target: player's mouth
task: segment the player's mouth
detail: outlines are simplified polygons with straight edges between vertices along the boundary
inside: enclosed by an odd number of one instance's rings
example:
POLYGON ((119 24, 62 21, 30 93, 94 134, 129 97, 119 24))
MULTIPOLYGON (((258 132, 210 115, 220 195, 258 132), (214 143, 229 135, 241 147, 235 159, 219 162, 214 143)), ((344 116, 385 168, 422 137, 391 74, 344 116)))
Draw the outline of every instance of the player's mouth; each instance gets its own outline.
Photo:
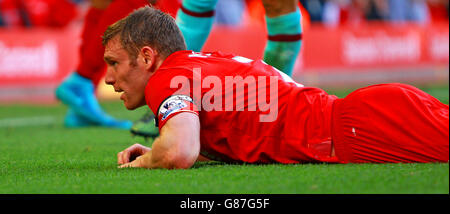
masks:
POLYGON ((125 96, 125 94, 123 90, 119 88, 114 88, 115 92, 120 93, 122 93, 120 97, 121 100, 124 100, 125 96))

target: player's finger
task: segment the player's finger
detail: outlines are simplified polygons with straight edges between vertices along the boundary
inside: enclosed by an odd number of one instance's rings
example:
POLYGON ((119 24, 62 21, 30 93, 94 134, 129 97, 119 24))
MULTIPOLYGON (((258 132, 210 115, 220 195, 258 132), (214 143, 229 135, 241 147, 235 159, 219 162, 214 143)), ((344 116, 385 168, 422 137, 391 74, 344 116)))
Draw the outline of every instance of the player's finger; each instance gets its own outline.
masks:
POLYGON ((130 151, 139 155, 140 155, 144 154, 142 153, 143 149, 142 148, 143 146, 139 144, 137 144, 137 143, 133 145, 126 150, 130 150, 130 151))
POLYGON ((120 168, 129 168, 131 163, 126 163, 128 164, 123 164, 117 167, 120 168))
POLYGON ((123 164, 131 162, 129 160, 130 155, 130 151, 131 150, 127 149, 123 151, 122 158, 122 162, 123 164))
POLYGON ((120 152, 117 154, 118 162, 119 165, 123 164, 122 157, 122 152, 120 152))
POLYGON ((134 145, 129 147, 123 151, 118 153, 118 164, 122 164, 129 163, 130 161, 130 159, 131 153, 135 151, 138 147, 136 144, 134 145))
POLYGON ((120 165, 118 168, 132 168, 139 167, 139 162, 140 161, 136 160, 134 161, 120 165))

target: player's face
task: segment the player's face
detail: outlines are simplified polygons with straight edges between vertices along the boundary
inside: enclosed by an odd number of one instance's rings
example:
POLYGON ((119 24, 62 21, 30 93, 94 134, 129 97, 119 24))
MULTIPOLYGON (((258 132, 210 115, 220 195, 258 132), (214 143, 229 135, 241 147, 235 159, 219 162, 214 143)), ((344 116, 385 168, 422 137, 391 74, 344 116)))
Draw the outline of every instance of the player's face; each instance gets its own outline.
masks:
POLYGON ((117 36, 109 41, 105 48, 104 58, 107 64, 107 72, 105 78, 106 84, 112 85, 117 93, 123 92, 120 97, 127 109, 132 110, 142 106, 146 104, 145 99, 145 88, 150 77, 148 72, 145 72, 145 68, 141 60, 139 60, 141 56, 136 59, 130 59, 128 52, 121 45, 117 36))

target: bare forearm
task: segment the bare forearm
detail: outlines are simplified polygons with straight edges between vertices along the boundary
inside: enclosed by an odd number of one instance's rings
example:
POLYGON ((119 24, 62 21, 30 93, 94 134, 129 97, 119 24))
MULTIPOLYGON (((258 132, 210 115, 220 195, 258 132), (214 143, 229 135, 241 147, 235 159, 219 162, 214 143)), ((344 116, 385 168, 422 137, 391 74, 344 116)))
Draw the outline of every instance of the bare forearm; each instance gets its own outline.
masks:
POLYGON ((164 168, 169 169, 173 169, 174 167, 169 163, 162 160, 164 159, 159 158, 155 158, 155 156, 158 157, 158 155, 153 155, 153 150, 152 150, 150 151, 149 151, 142 156, 142 163, 141 163, 145 168, 152 169, 164 168))
POLYGON ((167 163, 167 159, 165 156, 168 154, 162 154, 166 152, 160 150, 161 149, 157 146, 160 145, 162 140, 161 136, 155 139, 153 144, 156 149, 156 153, 154 148, 143 155, 147 157, 145 157, 145 162, 146 168, 152 169, 161 168, 168 168, 168 169, 172 168, 170 163, 167 163))
MULTIPOLYGON (((177 115, 176 115, 169 120, 160 131, 160 136, 153 141, 152 149, 136 159, 134 162, 139 162, 135 164, 130 164, 131 167, 140 167, 152 169, 155 168, 162 168, 171 169, 178 168, 185 169, 190 168, 199 158, 200 147, 199 136, 200 123, 197 115, 190 113, 182 113, 177 115)), ((199 159, 205 160, 203 157, 199 159)))
POLYGON ((162 135, 155 139, 152 150, 147 153, 145 159, 147 168, 153 169, 156 168, 176 169, 183 168, 190 168, 194 164, 197 157, 193 158, 187 158, 187 156, 182 154, 182 150, 177 148, 173 146, 167 148, 166 145, 170 145, 165 141, 171 141, 170 137, 165 137, 162 135))

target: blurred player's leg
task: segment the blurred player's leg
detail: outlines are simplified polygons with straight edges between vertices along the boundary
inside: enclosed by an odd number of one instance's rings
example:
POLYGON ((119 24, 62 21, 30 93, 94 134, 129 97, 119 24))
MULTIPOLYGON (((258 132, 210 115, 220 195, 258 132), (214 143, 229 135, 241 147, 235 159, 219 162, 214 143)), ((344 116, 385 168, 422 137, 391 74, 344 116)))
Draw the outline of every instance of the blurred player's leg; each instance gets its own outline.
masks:
POLYGON ((266 13, 266 19, 268 34, 268 42, 265 49, 264 56, 264 61, 289 75, 292 75, 293 69, 301 47, 302 32, 301 21, 301 15, 297 0, 262 0, 266 13))
POLYGON ((148 0, 116 0, 109 4, 110 0, 92 0, 92 6, 96 9, 91 9, 87 15, 83 31, 83 43, 80 50, 80 63, 76 71, 63 81, 56 91, 56 97, 70 108, 65 120, 66 126, 71 127, 83 126, 87 124, 126 129, 130 129, 133 124, 129 121, 118 120, 110 116, 102 110, 95 95, 95 89, 99 81, 104 74, 103 47, 101 43, 101 36, 108 26, 127 15, 135 9, 148 4, 148 0), (106 5, 108 7, 101 13, 106 5))
MULTIPOLYGON (((79 52, 80 56, 85 53, 86 46, 88 43, 87 41, 93 38, 93 34, 98 24, 98 19, 99 21, 103 14, 108 4, 109 5, 108 1, 103 1, 104 4, 108 3, 105 7, 105 5, 97 5, 95 6, 93 5, 89 8, 84 20, 84 23, 81 36, 81 40, 82 42, 80 46, 79 52)), ((95 2, 93 1, 92 5, 95 2)))
POLYGON ((200 52, 205 42, 208 37, 213 25, 214 21, 214 9, 218 0, 183 0, 182 5, 177 15, 177 24, 183 34, 187 45, 187 49, 195 51, 200 52))
POLYGON ((125 129, 129 129, 132 124, 130 121, 125 121, 117 120, 105 113, 101 108, 95 96, 95 88, 92 81, 79 75, 78 73, 74 72, 60 84, 56 90, 56 97, 69 107, 69 112, 66 116, 65 123, 66 127, 75 127, 86 126, 86 124, 125 129), (84 125, 77 126, 82 123, 84 125))
MULTIPOLYGON (((103 112, 95 97, 95 88, 92 80, 86 78, 74 72, 57 88, 56 93, 57 98, 70 107, 63 123, 68 127, 79 127, 102 124, 102 125, 120 128, 126 128, 130 127, 130 123, 126 121, 117 121, 103 112)), ((98 25, 98 21, 102 16, 106 7, 110 4, 110 0, 93 0, 91 3, 91 7, 86 15, 82 33, 82 43, 80 47, 80 57, 87 53, 88 45, 94 36, 94 34, 98 25)))
POLYGON ((333 138, 336 154, 341 161, 357 163, 377 162, 381 163, 390 162, 448 162, 449 158, 449 107, 430 95, 412 86, 401 84, 381 84, 360 89, 350 94, 346 97, 335 101, 333 109, 333 138))
POLYGON ((132 127, 131 128, 130 132, 134 135, 140 136, 146 138, 153 138, 158 136, 159 134, 159 130, 157 126, 155 124, 155 118, 154 114, 150 111, 148 111, 144 116, 137 121, 134 122, 132 127))

